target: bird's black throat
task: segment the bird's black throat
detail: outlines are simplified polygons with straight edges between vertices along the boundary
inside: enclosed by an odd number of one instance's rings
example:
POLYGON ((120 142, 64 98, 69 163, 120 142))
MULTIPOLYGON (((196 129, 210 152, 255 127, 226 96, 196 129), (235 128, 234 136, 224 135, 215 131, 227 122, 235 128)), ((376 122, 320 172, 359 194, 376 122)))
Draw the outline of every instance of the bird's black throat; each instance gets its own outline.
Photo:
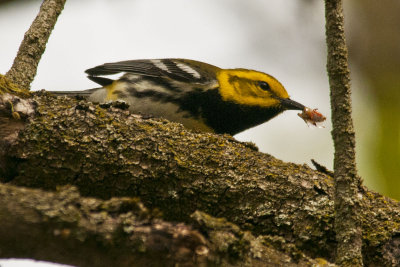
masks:
POLYGON ((177 100, 181 110, 189 112, 194 117, 203 119, 209 127, 211 127, 215 132, 220 134, 227 133, 233 135, 263 123, 269 120, 285 110, 282 108, 267 108, 252 106, 241 105, 230 101, 223 101, 218 91, 218 88, 204 91, 202 90, 188 92, 181 98, 177 100))

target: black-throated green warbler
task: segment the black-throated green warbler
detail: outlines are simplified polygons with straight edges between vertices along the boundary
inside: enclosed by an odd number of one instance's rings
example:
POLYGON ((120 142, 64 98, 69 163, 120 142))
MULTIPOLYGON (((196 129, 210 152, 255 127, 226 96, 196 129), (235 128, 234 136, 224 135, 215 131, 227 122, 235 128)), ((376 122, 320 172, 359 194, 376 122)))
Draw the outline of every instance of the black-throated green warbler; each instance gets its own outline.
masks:
POLYGON ((257 71, 245 69, 222 69, 212 65, 192 60, 182 59, 152 59, 148 60, 136 60, 108 63, 86 70, 89 79, 104 87, 81 91, 53 92, 57 94, 80 95, 93 102, 104 102, 116 100, 122 100, 129 104, 129 108, 132 112, 164 118, 172 121, 181 123, 188 128, 217 133, 227 133, 233 135, 267 121, 286 110, 303 110, 305 106, 290 99, 288 93, 280 82, 270 75, 257 71), (118 79, 114 80, 102 76, 121 73, 125 73, 118 79))

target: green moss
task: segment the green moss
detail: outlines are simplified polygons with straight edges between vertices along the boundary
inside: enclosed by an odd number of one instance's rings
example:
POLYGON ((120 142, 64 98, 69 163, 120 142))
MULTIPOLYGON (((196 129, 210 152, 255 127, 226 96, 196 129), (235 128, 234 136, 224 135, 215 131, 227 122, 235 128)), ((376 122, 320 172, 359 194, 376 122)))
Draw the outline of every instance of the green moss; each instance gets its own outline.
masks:
POLYGON ((313 266, 315 267, 321 267, 328 266, 331 264, 325 259, 321 258, 317 258, 315 259, 316 261, 316 265, 313 266))
POLYGON ((5 76, 0 74, 0 95, 6 93, 8 93, 19 96, 19 97, 26 98, 31 96, 31 93, 27 90, 19 88, 17 85, 8 80, 5 76))
MULTIPOLYGON (((90 103, 79 102, 74 99, 52 97, 41 93, 37 114, 27 125, 10 156, 18 160, 17 175, 12 182, 19 185, 52 188, 62 184, 75 184, 83 194, 103 198, 118 196, 139 196, 148 208, 158 207, 167 219, 175 221, 188 221, 190 215, 197 209, 225 219, 207 219, 210 228, 228 229, 229 235, 215 234, 220 243, 227 242, 223 252, 241 258, 248 245, 247 230, 255 236, 264 235, 284 236, 288 240, 296 240, 297 251, 306 251, 313 256, 331 259, 336 246, 333 228, 333 179, 306 166, 282 162, 269 155, 258 152, 227 136, 194 133, 186 130, 181 125, 155 119, 145 120, 136 115, 112 107, 113 112, 90 103), (234 222, 235 226, 230 225, 227 221, 234 222)), ((363 229, 365 242, 370 250, 377 251, 377 247, 388 241, 399 226, 400 220, 392 201, 365 190, 364 197, 363 229)))

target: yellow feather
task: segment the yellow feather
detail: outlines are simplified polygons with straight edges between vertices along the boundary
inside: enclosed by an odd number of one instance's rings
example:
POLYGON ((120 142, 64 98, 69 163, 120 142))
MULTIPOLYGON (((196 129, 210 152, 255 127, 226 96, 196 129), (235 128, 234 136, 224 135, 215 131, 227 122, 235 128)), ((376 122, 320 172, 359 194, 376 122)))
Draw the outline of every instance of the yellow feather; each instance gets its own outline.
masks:
POLYGON ((115 93, 118 91, 122 91, 124 90, 126 86, 124 82, 121 82, 117 80, 116 80, 110 84, 104 87, 105 88, 107 93, 106 98, 107 101, 114 101, 118 100, 118 95, 115 93))
POLYGON ((264 107, 270 107, 279 106, 280 102, 276 97, 283 98, 289 98, 289 95, 281 83, 273 77, 267 74, 253 70, 241 69, 222 69, 217 72, 217 77, 220 87, 220 92, 221 96, 224 101, 231 101, 239 104, 264 107), (257 83, 261 81, 267 82, 270 86, 272 93, 261 89, 257 83))

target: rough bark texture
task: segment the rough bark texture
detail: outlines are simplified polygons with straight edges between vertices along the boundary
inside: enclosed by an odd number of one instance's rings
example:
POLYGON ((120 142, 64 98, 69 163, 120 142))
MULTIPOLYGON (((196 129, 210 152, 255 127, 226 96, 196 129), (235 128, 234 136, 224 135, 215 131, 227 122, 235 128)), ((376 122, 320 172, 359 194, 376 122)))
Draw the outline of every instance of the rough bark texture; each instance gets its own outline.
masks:
MULTIPOLYGON (((24 116, 24 108, 19 115, 24 127, 15 129, 20 132, 8 141, 3 140, 2 161, 7 162, 0 171, 0 178, 11 185, 25 186, 54 190, 60 185, 73 184, 83 196, 107 199, 114 197, 139 197, 146 207, 160 210, 165 221, 183 222, 199 230, 210 244, 219 244, 215 247, 207 246, 210 251, 209 265, 238 265, 257 262, 270 266, 307 265, 318 261, 310 258, 334 261, 336 245, 334 227, 334 192, 333 179, 325 174, 312 170, 308 166, 282 162, 269 155, 258 152, 252 144, 238 142, 230 136, 196 133, 187 130, 180 125, 162 120, 144 119, 125 110, 124 104, 97 105, 63 97, 55 98, 45 93, 40 93, 27 103, 34 111, 24 116), (218 218, 223 216, 227 222, 203 215, 194 220, 196 209, 218 218), (259 254, 245 243, 257 246, 263 252, 259 254), (284 262, 274 263, 277 255, 284 255, 284 262), (229 233, 217 234, 218 229, 230 229, 229 233), (226 227, 230 222, 237 226, 226 227)), ((399 241, 400 207, 398 203, 360 187, 358 194, 363 204, 360 216, 363 231, 364 261, 367 266, 396 266, 400 261, 399 241)), ((0 106, 0 116, 12 117, 10 106, 0 106)), ((48 238, 38 234, 35 239, 48 238)), ((48 205, 53 206, 53 200, 47 200, 48 205)), ((179 262, 175 259, 170 262, 179 262)))
POLYGON ((195 263, 207 262, 209 254, 205 239, 200 233, 183 224, 168 223, 158 219, 153 219, 150 212, 144 208, 137 199, 127 198, 117 198, 104 201, 91 198, 81 198, 78 192, 73 188, 64 188, 54 193, 44 193, 43 191, 0 185, 0 213, 1 219, 0 235, 1 257, 26 257, 81 266, 129 266, 172 265, 171 259, 181 259, 175 262, 184 265, 188 262, 193 263, 193 256, 196 260, 195 263))
POLYGON ((326 38, 328 50, 328 56, 327 67, 331 92, 332 121, 333 127, 332 134, 335 148, 334 165, 335 197, 335 209, 336 213, 335 220, 336 241, 338 241, 336 261, 337 265, 350 266, 362 266, 362 250, 361 205, 361 199, 362 195, 359 192, 360 180, 357 175, 355 159, 355 135, 351 113, 351 96, 349 71, 347 63, 347 50, 344 33, 344 23, 341 0, 326 0, 326 38))
POLYGON ((41 6, 38 14, 28 31, 26 32, 23 40, 19 48, 18 53, 11 68, 6 75, 8 79, 22 88, 29 89, 37 71, 37 67, 46 47, 46 44, 54 27, 59 15, 63 9, 66 0, 44 0, 41 6))
POLYGON ((273 248, 272 244, 283 241, 269 236, 254 237, 250 232, 241 231, 239 227, 222 219, 218 219, 198 211, 192 214, 191 222, 199 231, 186 224, 166 222, 144 207, 137 198, 115 198, 105 201, 97 199, 81 197, 74 187, 62 187, 54 193, 5 185, 0 185, 0 215, 2 219, 2 226, 0 230, 0 238, 1 257, 26 257, 80 266, 223 266, 311 266, 322 262, 328 266, 334 266, 325 261, 310 259, 304 256, 295 263, 290 256, 273 248), (15 240, 24 240, 16 243, 15 240))

